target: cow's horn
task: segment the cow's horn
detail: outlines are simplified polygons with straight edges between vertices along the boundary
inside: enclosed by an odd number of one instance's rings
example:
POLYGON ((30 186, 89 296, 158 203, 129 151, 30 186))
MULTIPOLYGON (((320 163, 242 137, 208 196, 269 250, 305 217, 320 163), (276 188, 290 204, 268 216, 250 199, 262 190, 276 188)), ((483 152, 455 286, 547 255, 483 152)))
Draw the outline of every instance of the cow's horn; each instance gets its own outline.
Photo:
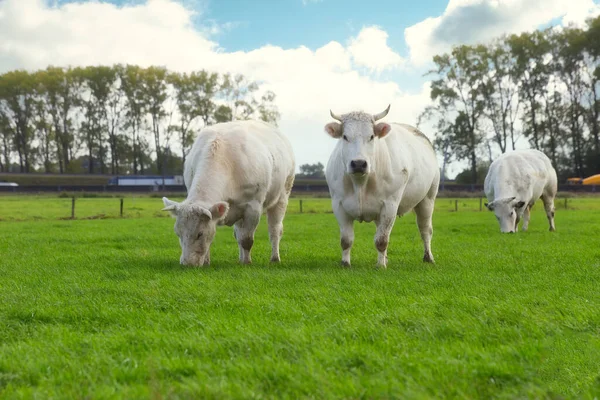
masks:
POLYGON ((391 103, 385 110, 380 113, 373 115, 374 121, 376 121, 385 117, 388 113, 390 109, 391 105, 391 103))
POLYGON ((335 114, 330 110, 330 113, 331 117, 341 122, 342 122, 342 120, 341 116, 339 116, 335 114))

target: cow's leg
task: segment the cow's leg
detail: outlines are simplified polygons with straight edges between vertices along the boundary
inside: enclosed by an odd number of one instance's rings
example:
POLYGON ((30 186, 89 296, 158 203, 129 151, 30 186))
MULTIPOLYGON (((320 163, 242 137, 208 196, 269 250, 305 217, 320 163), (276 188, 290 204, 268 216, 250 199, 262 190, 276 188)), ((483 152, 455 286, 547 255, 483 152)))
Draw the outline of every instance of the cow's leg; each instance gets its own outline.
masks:
POLYGON ((424 246, 424 254, 423 261, 426 262, 434 263, 434 258, 431 251, 431 240, 433 232, 432 223, 432 217, 435 199, 431 199, 426 197, 414 208, 417 218, 417 223, 424 246))
POLYGON ((555 225, 554 218, 555 212, 554 201, 554 197, 547 195, 542 195, 542 199, 550 227, 549 230, 551 231, 555 231, 555 225))
POLYGON ((240 255, 239 261, 244 264, 251 264, 251 257, 250 253, 254 242, 254 234, 258 225, 262 211, 261 205, 254 205, 248 207, 244 213, 244 217, 234 224, 234 234, 238 243, 240 255))
POLYGON ((206 254, 204 261, 204 264, 202 265, 210 265, 210 247, 209 247, 206 254))
POLYGON ((280 262, 279 246, 281 238, 283 234, 283 221, 286 211, 289 197, 285 196, 271 208, 267 210, 267 217, 269 234, 269 238, 271 242, 272 250, 270 262, 280 262))
POLYGON ((340 205, 334 202, 332 207, 340 228, 340 242, 342 250, 342 256, 341 265, 349 267, 351 264, 351 249, 354 239, 353 219, 346 213, 340 205))
POLYGON ((523 231, 527 231, 530 220, 531 214, 531 209, 533 205, 534 204, 528 204, 525 209, 523 215, 523 222, 522 229, 523 231))
POLYGON ((385 202, 383 207, 380 212, 379 218, 375 222, 377 227, 374 239, 375 246, 378 252, 378 259, 377 263, 379 267, 387 268, 387 251, 390 235, 395 222, 398 206, 397 204, 392 204, 388 202, 385 202))

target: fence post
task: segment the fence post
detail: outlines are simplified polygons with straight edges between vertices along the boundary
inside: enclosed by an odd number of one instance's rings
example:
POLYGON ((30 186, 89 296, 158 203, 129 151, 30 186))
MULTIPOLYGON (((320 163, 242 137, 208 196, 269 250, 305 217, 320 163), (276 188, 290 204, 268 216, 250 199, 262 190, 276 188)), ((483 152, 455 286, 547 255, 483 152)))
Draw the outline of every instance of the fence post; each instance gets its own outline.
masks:
POLYGON ((482 211, 482 204, 483 202, 482 197, 480 197, 479 202, 479 211, 482 211))
POLYGON ((299 201, 300 214, 301 213, 303 213, 303 202, 301 198, 299 201))
POLYGON ((71 219, 74 219, 75 217, 75 198, 73 195, 72 199, 71 210, 71 219))
POLYGON ((455 200, 455 212, 458 211, 458 200, 455 200))
POLYGON ((122 197, 120 200, 120 217, 123 217, 123 206, 124 200, 122 197))
POLYGON ((564 208, 567 209, 568 198, 566 196, 565 198, 565 204, 564 208))

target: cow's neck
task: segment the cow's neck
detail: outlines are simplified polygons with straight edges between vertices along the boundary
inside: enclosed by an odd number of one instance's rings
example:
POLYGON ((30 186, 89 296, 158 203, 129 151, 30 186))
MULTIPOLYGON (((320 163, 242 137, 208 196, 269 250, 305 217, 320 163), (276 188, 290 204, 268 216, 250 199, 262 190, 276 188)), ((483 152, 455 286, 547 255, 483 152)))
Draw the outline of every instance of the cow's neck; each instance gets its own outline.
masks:
POLYGON ((193 179, 191 187, 188 192, 187 202, 210 206, 220 201, 226 201, 229 183, 229 179, 224 170, 215 164, 211 164, 210 167, 204 168, 200 168, 193 179))
POLYGON ((347 176, 350 181, 353 188, 353 191, 361 216, 363 212, 363 208, 369 194, 373 194, 373 191, 375 188, 376 177, 374 172, 373 172, 363 177, 357 178, 347 176))

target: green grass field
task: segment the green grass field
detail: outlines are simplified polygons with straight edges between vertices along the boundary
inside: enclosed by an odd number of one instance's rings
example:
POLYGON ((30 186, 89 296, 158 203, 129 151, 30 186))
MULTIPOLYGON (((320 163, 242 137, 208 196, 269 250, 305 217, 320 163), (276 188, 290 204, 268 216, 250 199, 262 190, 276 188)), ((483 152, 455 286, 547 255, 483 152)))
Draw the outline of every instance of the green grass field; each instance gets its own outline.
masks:
POLYGON ((237 265, 237 247, 230 227, 219 228, 211 255, 211 267, 189 268, 178 265, 180 251, 171 218, 156 218, 161 199, 125 198, 128 218, 82 219, 105 213, 105 217, 118 216, 118 199, 77 199, 78 221, 58 220, 70 215, 70 199, 22 197, 0 198, 0 398, 319 398, 510 398, 597 398, 600 394, 600 199, 570 199, 567 211, 557 205, 556 232, 550 233, 540 203, 534 210, 529 232, 502 236, 492 213, 478 211, 479 199, 459 200, 459 212, 454 212, 454 199, 438 199, 434 222, 433 251, 437 264, 423 265, 421 244, 413 214, 398 219, 391 237, 388 270, 375 269, 374 224, 357 224, 352 269, 341 268, 338 227, 327 200, 304 199, 302 215, 297 200, 291 200, 281 247, 282 264, 268 264, 270 249, 264 217, 256 236, 252 266, 237 265))

